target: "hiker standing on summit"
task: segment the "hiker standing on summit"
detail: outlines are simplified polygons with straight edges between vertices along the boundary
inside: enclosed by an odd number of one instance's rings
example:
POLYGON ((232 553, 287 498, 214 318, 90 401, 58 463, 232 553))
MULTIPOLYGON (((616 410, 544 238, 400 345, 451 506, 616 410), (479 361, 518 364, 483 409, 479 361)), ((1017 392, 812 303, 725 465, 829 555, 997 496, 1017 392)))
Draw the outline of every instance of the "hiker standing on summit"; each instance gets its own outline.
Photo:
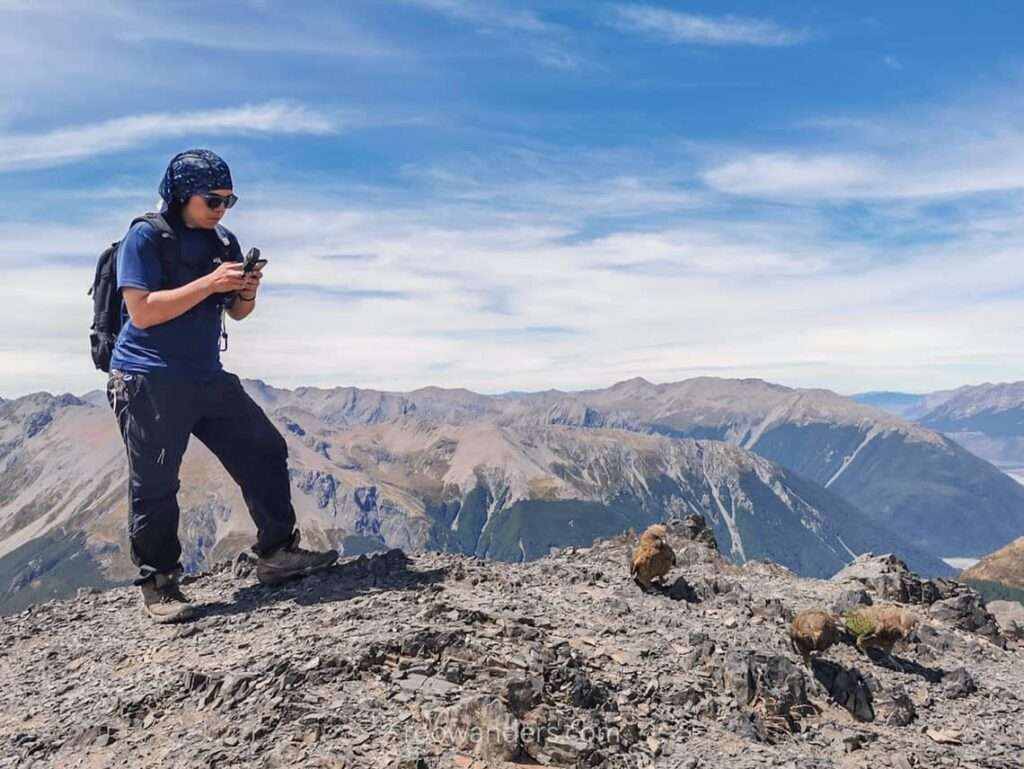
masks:
POLYGON ((286 442, 259 406, 247 395, 237 376, 222 369, 220 356, 225 314, 238 322, 253 313, 262 276, 260 268, 244 274, 239 243, 219 222, 236 201, 229 166, 212 151, 196 149, 177 154, 169 163, 159 188, 163 204, 162 216, 136 220, 118 248, 116 259, 117 286, 123 298, 122 323, 110 358, 107 394, 128 453, 130 502, 129 533, 132 560, 140 569, 139 584, 146 612, 160 624, 189 618, 192 606, 179 587, 181 546, 179 539, 179 469, 190 435, 194 435, 215 454, 240 488, 257 530, 257 575, 260 582, 272 584, 331 565, 338 557, 337 551, 315 552, 302 549, 290 497, 286 442), (177 247, 165 248, 168 237, 177 247))

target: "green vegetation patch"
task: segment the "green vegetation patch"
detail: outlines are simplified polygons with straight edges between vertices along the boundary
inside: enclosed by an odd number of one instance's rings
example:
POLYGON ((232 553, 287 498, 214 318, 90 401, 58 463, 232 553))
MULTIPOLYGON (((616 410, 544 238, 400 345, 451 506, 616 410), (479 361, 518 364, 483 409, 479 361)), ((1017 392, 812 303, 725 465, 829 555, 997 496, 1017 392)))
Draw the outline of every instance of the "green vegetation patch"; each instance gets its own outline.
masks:
POLYGON ((1017 601, 1024 604, 1024 589, 1013 587, 999 582, 980 580, 973 580, 969 579, 964 581, 976 590, 983 597, 986 602, 997 600, 1017 601))
POLYGON ((873 633, 875 630, 875 624, 870 619, 858 614, 847 614, 842 617, 842 621, 846 629, 857 638, 863 637, 873 633))

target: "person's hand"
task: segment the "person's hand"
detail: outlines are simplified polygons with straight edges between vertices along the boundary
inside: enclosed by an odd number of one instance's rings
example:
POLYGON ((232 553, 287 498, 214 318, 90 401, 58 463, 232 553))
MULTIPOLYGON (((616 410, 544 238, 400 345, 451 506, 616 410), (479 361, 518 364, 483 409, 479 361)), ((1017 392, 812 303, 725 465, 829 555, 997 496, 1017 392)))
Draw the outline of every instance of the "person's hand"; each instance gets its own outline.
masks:
POLYGON ((209 285, 212 293, 228 293, 240 291, 245 284, 246 277, 243 272, 242 264, 237 262, 223 262, 208 277, 209 285))
POLYGON ((255 299, 260 283, 262 276, 262 269, 256 268, 245 275, 243 286, 240 290, 240 295, 243 299, 250 300, 255 299))

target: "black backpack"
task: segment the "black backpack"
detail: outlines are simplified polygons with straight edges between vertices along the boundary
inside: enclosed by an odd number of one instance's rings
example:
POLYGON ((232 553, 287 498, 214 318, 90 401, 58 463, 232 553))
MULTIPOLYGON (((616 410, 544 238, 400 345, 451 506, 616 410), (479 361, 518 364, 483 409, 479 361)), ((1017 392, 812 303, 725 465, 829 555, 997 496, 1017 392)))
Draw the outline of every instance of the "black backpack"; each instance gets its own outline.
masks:
MULTIPOLYGON (((114 345, 122 325, 122 295, 117 286, 116 264, 120 241, 113 243, 101 253, 97 265, 93 283, 87 294, 93 297, 93 321, 90 335, 91 355, 96 368, 108 373, 114 345)), ((161 289, 173 287, 172 277, 178 254, 177 238, 172 228, 160 213, 148 213, 133 220, 132 226, 139 222, 147 222, 157 231, 161 240, 161 289)))

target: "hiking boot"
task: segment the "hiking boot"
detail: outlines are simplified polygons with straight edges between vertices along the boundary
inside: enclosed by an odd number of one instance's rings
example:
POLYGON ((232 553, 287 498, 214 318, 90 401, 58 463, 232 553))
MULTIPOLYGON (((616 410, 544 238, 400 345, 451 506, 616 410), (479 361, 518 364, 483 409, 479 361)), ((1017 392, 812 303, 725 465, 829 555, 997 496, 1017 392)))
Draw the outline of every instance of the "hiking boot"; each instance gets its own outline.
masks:
POLYGON ((258 559, 256 570, 258 581, 269 586, 297 577, 301 577, 333 565, 337 559, 339 554, 335 549, 324 552, 310 551, 299 547, 300 533, 296 530, 292 543, 258 559))
POLYGON ((162 574, 158 573, 141 585, 145 611, 152 618, 155 623, 162 624, 177 622, 192 618, 193 608, 190 601, 181 591, 177 581, 178 574, 162 574))

